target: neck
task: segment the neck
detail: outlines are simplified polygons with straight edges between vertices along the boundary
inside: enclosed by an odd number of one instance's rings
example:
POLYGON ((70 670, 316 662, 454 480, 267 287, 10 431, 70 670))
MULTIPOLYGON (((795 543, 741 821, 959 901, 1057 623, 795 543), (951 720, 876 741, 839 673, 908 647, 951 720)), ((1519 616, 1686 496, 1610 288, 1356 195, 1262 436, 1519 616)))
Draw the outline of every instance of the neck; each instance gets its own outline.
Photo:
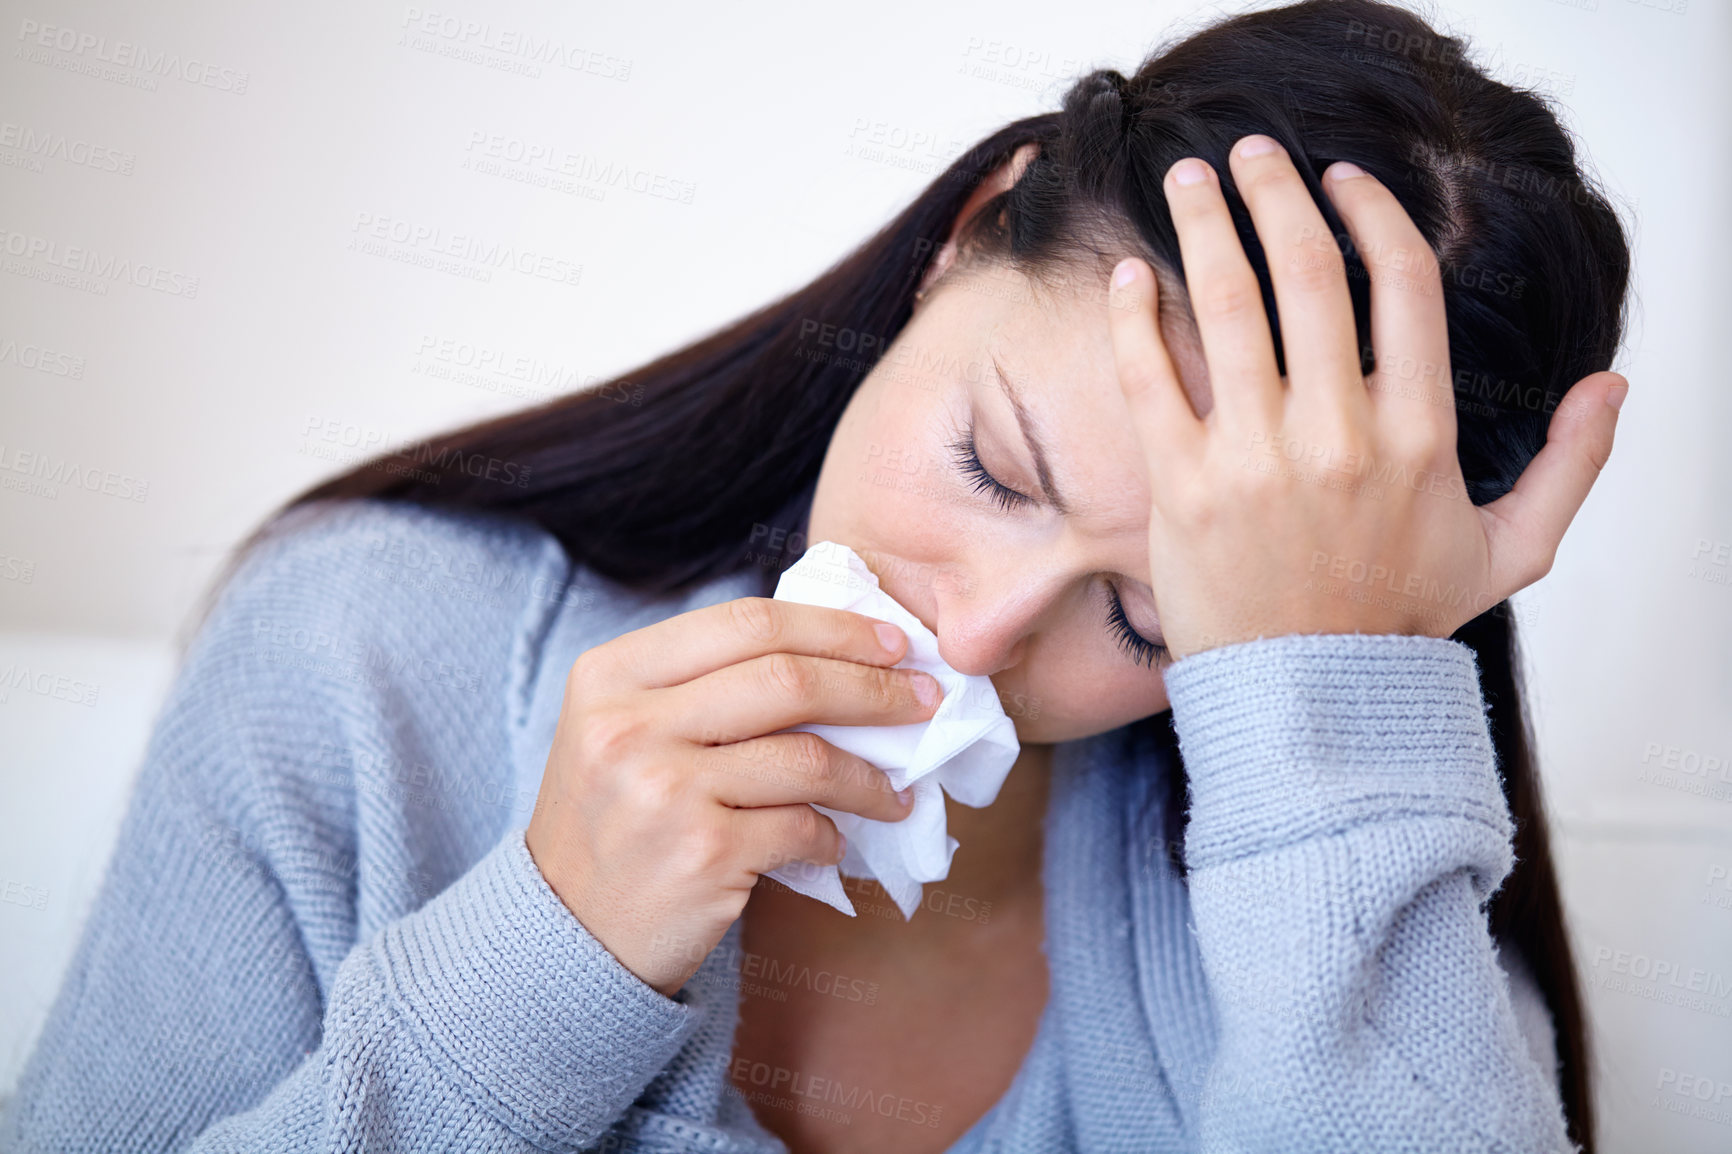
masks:
POLYGON ((1052 745, 1024 745, 994 804, 984 808, 967 807, 946 798, 948 830, 960 843, 947 878, 938 884, 962 896, 998 903, 1011 903, 1040 896, 1044 820, 1050 789, 1052 745))

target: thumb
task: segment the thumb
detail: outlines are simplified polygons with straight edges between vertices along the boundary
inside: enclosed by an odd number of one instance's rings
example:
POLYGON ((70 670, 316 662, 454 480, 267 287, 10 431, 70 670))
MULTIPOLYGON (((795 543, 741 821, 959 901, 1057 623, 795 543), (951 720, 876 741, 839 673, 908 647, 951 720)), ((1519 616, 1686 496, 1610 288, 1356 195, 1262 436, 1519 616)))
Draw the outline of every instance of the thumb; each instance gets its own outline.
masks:
POLYGON ((1549 570, 1562 537, 1610 457, 1620 407, 1628 391, 1628 381, 1616 372, 1602 371, 1583 378, 1568 391, 1550 419, 1546 444, 1524 471, 1509 493, 1480 510, 1486 516, 1493 585, 1513 592, 1544 576, 1549 570))

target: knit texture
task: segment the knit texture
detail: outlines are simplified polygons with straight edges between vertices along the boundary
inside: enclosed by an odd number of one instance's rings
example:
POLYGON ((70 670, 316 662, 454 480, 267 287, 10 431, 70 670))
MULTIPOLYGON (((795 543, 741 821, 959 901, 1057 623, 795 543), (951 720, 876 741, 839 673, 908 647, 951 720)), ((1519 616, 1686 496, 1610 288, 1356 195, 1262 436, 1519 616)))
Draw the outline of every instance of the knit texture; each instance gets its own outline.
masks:
MULTIPOLYGON (((523 841, 573 660, 593 645, 682 612, 761 591, 762 574, 742 571, 669 598, 633 593, 573 564, 548 533, 506 518, 369 500, 316 503, 297 511, 240 568, 190 646, 154 728, 108 871, 44 1030, 0 1122, 0 1151, 629 1151, 787 1154, 728 1083, 743 956, 738 921, 674 999, 649 988, 594 939, 544 882, 523 841)), ((1166 675, 1191 795, 1186 879, 1175 875, 1159 837, 1162 775, 1180 771, 1126 728, 1055 747, 1043 864, 1050 995, 1033 1045, 1005 1095, 951 1148, 953 1154, 1169 1151, 1567 1151, 1548 1016, 1521 967, 1502 967, 1482 907, 1511 869, 1510 833, 1471 652, 1453 641, 1412 637, 1292 636, 1221 648, 1179 661, 1166 675)))

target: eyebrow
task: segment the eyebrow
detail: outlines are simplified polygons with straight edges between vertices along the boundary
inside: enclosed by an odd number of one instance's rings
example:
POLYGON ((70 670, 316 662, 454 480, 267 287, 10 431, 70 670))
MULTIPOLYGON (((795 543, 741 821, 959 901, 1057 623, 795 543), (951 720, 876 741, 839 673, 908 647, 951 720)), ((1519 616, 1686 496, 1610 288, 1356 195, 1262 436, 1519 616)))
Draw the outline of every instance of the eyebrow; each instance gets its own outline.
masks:
POLYGON ((997 361, 996 354, 988 352, 995 378, 1010 401, 1021 433, 1033 459, 1041 489, 1049 504, 1063 515, 1069 516, 1073 513, 1070 505, 1058 491, 1052 477, 1043 446, 1035 430, 1035 424, 1016 387, 997 361))

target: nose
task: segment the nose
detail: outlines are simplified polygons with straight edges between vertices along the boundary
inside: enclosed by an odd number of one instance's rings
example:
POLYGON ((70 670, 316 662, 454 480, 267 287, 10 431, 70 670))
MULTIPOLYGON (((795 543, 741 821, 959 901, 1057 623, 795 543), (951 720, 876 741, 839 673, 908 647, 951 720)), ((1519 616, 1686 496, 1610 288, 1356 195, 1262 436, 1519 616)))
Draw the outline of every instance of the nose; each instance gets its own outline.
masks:
POLYGON ((951 667, 964 674, 989 676, 1022 662, 1028 637, 1046 604, 1037 581, 1016 574, 1014 567, 1006 566, 988 574, 977 568, 960 571, 957 577, 934 591, 935 621, 926 624, 937 635, 940 655, 951 667))

